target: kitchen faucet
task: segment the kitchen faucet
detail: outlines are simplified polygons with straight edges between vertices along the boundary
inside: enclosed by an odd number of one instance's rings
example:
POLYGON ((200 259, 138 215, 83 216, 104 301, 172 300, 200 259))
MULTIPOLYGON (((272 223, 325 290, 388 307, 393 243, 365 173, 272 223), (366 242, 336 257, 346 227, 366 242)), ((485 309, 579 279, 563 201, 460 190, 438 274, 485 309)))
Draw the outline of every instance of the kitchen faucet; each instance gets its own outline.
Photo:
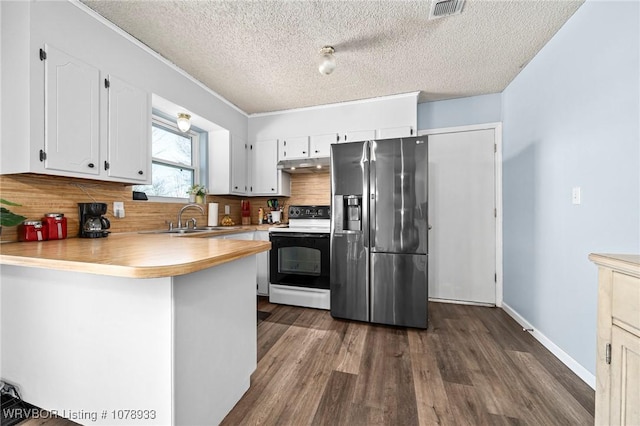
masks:
MULTIPOLYGON (((187 208, 194 207, 198 208, 201 212, 203 214, 205 213, 204 209, 201 205, 192 203, 191 203, 182 207, 179 211, 177 221, 178 219, 177 225, 178 229, 182 228, 182 215, 183 211, 187 209, 187 208)), ((195 223, 194 226, 195 228, 195 223)))

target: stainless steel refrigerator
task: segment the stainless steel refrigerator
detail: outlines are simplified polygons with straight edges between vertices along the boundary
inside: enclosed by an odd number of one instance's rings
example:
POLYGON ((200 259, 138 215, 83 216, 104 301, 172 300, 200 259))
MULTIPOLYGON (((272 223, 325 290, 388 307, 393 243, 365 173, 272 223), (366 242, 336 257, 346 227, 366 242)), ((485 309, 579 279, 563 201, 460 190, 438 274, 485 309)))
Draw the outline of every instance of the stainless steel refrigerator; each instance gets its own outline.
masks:
POLYGON ((384 324, 422 328, 427 328, 428 251, 427 190, 428 151, 426 138, 406 138, 337 144, 331 145, 331 233, 330 242, 331 260, 330 283, 331 315, 335 317, 384 324))

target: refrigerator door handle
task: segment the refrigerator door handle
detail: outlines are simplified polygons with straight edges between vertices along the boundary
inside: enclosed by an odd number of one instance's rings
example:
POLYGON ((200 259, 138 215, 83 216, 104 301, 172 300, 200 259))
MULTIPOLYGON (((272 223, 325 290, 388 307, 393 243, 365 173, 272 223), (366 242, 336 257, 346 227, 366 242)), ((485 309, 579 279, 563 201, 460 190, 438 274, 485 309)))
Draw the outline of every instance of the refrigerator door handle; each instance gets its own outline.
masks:
POLYGON ((365 174, 368 179, 368 185, 369 201, 368 199, 369 210, 367 227, 369 230, 368 240, 366 242, 366 246, 372 248, 375 246, 376 236, 376 195, 377 191, 376 182, 376 172, 375 149, 375 141, 371 141, 369 145, 369 154, 368 169, 365 174))

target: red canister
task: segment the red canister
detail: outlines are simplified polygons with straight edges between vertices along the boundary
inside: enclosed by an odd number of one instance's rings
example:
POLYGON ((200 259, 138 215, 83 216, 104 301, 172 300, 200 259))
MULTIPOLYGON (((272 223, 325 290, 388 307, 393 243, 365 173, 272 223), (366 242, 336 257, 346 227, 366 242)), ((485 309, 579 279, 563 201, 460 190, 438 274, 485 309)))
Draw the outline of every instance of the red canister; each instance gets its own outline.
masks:
POLYGON ((18 232, 18 236, 20 241, 42 241, 48 239, 47 224, 39 220, 25 220, 19 227, 18 232))
POLYGON ((63 239, 67 238, 67 219, 63 213, 47 213, 44 215, 43 222, 47 224, 48 240, 63 239))

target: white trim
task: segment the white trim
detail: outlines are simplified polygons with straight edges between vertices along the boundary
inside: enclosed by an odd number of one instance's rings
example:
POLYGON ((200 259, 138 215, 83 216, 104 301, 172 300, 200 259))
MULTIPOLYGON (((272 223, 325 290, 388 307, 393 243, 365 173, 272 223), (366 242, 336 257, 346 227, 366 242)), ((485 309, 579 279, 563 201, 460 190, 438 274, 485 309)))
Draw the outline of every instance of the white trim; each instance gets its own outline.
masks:
POLYGON ((211 89, 179 67, 178 66, 156 52, 143 43, 126 32, 78 0, 69 0, 67 1, 112 30, 163 63, 194 83, 207 92, 217 98, 231 108, 247 117, 250 117, 247 113, 234 104, 211 89))
POLYGON ((398 94, 356 100, 340 102, 306 107, 259 113, 254 113, 249 115, 250 118, 284 114, 294 112, 298 112, 316 110, 336 107, 337 106, 341 106, 359 104, 374 102, 379 101, 384 101, 397 98, 416 97, 416 104, 417 102, 417 98, 420 92, 410 92, 406 93, 398 94))
POLYGON ((573 372, 594 390, 596 382, 595 375, 591 373, 542 333, 536 329, 518 313, 512 308, 505 303, 501 304, 503 310, 525 329, 533 329, 533 331, 529 333, 537 340, 573 372))
POLYGON ((496 220, 495 238, 496 246, 495 260, 496 276, 495 299, 495 306, 502 307, 503 301, 503 216, 502 177, 502 122, 491 122, 493 123, 478 124, 444 128, 419 130, 417 136, 431 135, 493 129, 494 131, 494 139, 496 146, 496 152, 494 157, 495 189, 495 207, 497 211, 496 220))
POLYGON ((495 305, 490 303, 484 303, 467 301, 457 300, 446 299, 436 298, 429 298, 427 299, 431 302, 444 303, 452 304, 467 305, 485 307, 495 307, 495 305))

